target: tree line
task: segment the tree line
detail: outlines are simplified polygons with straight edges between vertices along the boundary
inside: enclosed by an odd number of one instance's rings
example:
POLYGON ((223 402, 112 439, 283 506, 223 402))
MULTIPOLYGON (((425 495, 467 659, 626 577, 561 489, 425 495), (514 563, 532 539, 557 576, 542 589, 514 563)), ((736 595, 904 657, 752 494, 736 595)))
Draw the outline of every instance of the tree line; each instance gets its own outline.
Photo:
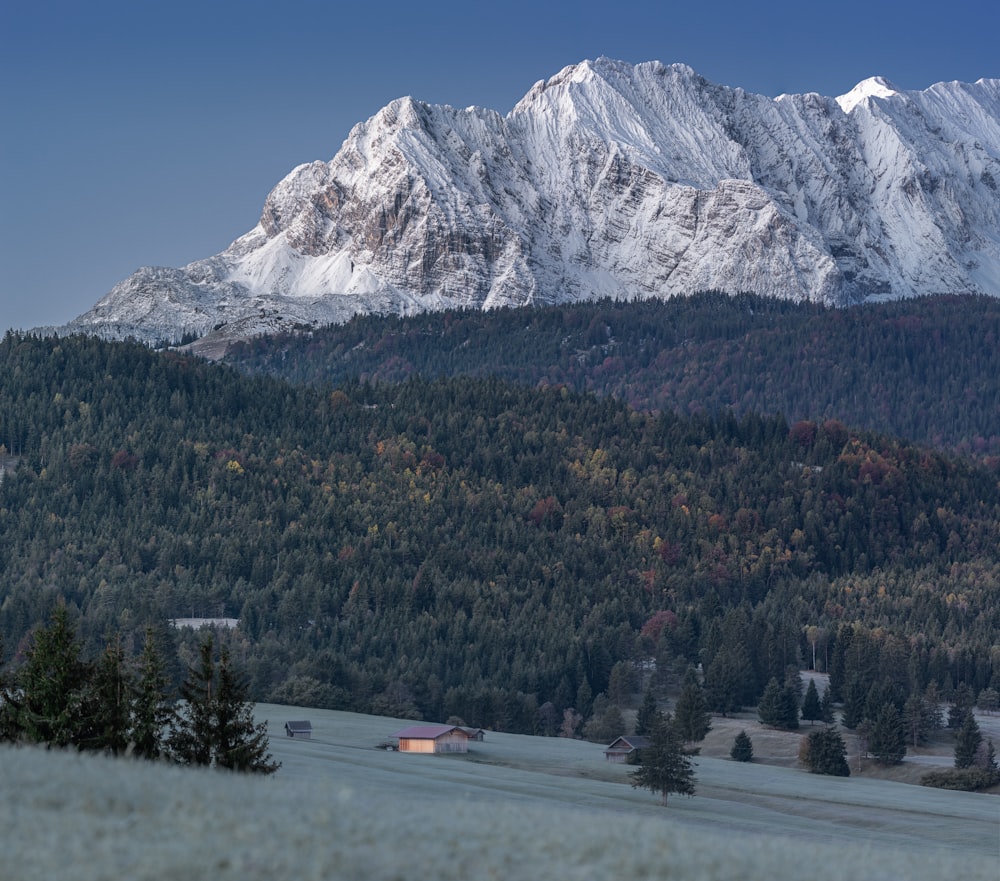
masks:
POLYGON ((494 376, 533 387, 548 385, 617 396, 638 409, 679 412, 783 413, 789 421, 831 419, 927 445, 956 450, 995 462, 1000 453, 1000 299, 993 297, 927 297, 839 309, 752 296, 706 293, 664 301, 600 301, 569 305, 437 313, 408 317, 366 316, 301 335, 259 338, 234 346, 226 359, 244 371, 269 373, 299 383, 339 384, 359 379, 395 383, 411 377, 494 376))
POLYGON ((203 638, 197 663, 180 686, 181 703, 176 702, 153 629, 147 627, 142 651, 133 664, 125 656, 120 638, 109 640, 97 659, 85 660, 66 605, 55 606, 48 623, 26 637, 23 661, 0 677, 0 740, 12 743, 27 743, 150 760, 162 759, 185 765, 210 766, 237 771, 272 773, 280 766, 269 755, 266 723, 255 723, 245 684, 236 670, 225 646, 217 658, 212 637, 203 638))

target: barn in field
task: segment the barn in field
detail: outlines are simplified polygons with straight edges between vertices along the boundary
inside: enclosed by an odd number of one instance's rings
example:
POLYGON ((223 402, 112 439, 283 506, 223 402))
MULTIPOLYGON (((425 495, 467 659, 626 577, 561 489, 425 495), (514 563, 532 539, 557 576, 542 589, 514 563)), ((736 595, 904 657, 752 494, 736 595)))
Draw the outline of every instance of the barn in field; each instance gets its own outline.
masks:
POLYGON ((421 725, 409 727, 398 732, 393 736, 399 739, 399 751, 422 753, 467 753, 470 737, 466 730, 458 726, 448 725, 421 725))
POLYGON ((614 763, 624 763, 637 756, 641 750, 649 745, 649 738, 644 736, 633 735, 619 737, 605 749, 606 761, 614 763))
POLYGON ((311 739, 312 729, 311 722, 307 720, 301 721, 289 721, 285 723, 285 732, 288 737, 296 737, 302 739, 311 739))

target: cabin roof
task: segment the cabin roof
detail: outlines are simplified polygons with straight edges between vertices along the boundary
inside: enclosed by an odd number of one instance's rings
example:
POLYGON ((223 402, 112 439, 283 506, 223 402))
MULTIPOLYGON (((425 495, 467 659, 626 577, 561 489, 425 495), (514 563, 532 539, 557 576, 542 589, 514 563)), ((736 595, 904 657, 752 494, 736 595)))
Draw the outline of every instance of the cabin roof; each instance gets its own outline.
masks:
POLYGON ((635 735, 629 736, 620 736, 607 747, 606 750, 623 749, 642 749, 649 746, 649 738, 645 736, 635 735))

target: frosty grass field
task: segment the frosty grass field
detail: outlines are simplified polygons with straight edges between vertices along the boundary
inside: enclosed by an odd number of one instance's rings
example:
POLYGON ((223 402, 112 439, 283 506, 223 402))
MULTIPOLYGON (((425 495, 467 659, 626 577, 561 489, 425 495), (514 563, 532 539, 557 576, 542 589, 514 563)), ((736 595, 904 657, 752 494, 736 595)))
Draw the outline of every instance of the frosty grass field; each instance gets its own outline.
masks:
POLYGON ((376 748, 408 722, 341 712, 258 704, 256 718, 269 720, 272 751, 283 767, 271 778, 249 777, 22 748, 1 749, 0 879, 214 879, 436 878, 709 879, 766 877, 825 879, 990 879, 1000 878, 1000 798, 994 795, 956 793, 861 777, 843 779, 815 776, 793 768, 700 757, 695 798, 671 797, 665 809, 651 793, 628 786, 629 767, 606 764, 599 744, 488 732, 465 756, 408 755, 376 748), (285 738, 284 721, 307 718, 313 723, 312 741, 285 738))

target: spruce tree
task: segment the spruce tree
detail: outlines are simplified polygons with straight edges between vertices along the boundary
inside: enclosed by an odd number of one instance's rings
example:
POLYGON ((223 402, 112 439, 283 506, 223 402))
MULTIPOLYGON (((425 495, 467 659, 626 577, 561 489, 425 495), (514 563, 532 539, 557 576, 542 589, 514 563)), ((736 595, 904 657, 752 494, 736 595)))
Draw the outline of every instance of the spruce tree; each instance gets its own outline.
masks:
POLYGON ((92 678, 83 703, 84 721, 84 730, 80 733, 78 745, 83 749, 105 752, 114 755, 124 754, 130 744, 132 724, 132 684, 125 662, 120 637, 109 641, 94 668, 92 678))
POLYGON ((707 704, 703 690, 693 679, 689 679, 676 703, 674 717, 674 726, 685 742, 691 743, 703 740, 711 727, 711 718, 707 708, 707 704))
POLYGON ((83 704, 90 677, 90 667, 81 658, 75 630, 65 605, 61 603, 53 610, 49 624, 35 632, 24 663, 18 672, 16 684, 21 694, 17 723, 25 739, 32 742, 62 747, 77 744, 83 731, 85 718, 83 704))
POLYGON ((13 679, 7 672, 3 664, 4 648, 2 634, 0 634, 0 742, 16 742, 20 736, 20 726, 18 722, 21 700, 21 693, 15 686, 13 679))
POLYGON ((643 750, 642 764, 629 775, 633 787, 644 788, 661 795, 661 804, 666 805, 669 793, 693 795, 695 791, 695 778, 692 757, 697 752, 686 750, 669 714, 660 713, 649 736, 651 743, 643 750))
POLYGON ((709 709, 724 716, 742 709, 742 697, 745 690, 747 677, 751 674, 751 667, 744 648, 741 643, 734 649, 728 646, 721 647, 705 671, 705 688, 709 709))
POLYGON ((895 705, 890 702, 883 705, 878 712, 869 732, 868 749, 874 756, 877 763, 883 765, 899 764, 906 754, 905 734, 902 721, 895 705))
POLYGON ((821 720, 827 725, 831 725, 835 723, 835 716, 832 697, 832 691, 829 687, 825 689, 821 702, 821 720))
POLYGON ((635 732, 636 735, 647 736, 652 729, 658 711, 655 698, 651 688, 647 688, 645 692, 643 702, 638 711, 635 732))
POLYGON ((843 739, 837 730, 831 726, 809 733, 806 743, 806 748, 802 757, 806 763, 811 773, 823 774, 834 776, 850 776, 850 771, 846 758, 846 746, 843 739))
POLYGON ((143 650, 138 661, 138 676, 135 685, 133 733, 133 755, 146 759, 158 759, 164 750, 164 742, 172 716, 169 704, 169 685, 164 662, 157 645, 153 629, 147 626, 143 650))
POLYGON ((962 725, 956 735, 956 743, 954 753, 954 766, 958 769, 964 769, 972 767, 975 761, 977 751, 982 741, 981 731, 971 711, 966 714, 962 725))
POLYGON ((248 701, 246 683, 233 671, 228 649, 222 648, 218 671, 218 688, 215 709, 215 766, 232 770, 268 774, 275 772, 280 766, 269 753, 269 741, 266 722, 255 723, 252 711, 252 704, 248 701))
POLYGON ((752 740, 747 734, 745 730, 741 730, 737 735, 734 740, 730 755, 733 760, 741 762, 750 762, 753 758, 752 740))
POLYGON ((793 730, 799 727, 798 718, 798 703, 794 689, 787 685, 783 686, 779 684, 777 679, 772 677, 759 701, 758 710, 759 719, 763 724, 787 730, 793 730))
POLYGON ((198 664, 190 670, 188 678, 181 686, 181 696, 186 704, 175 716, 173 726, 167 740, 167 749, 172 758, 179 763, 193 765, 211 765, 232 770, 271 773, 281 767, 270 756, 266 722, 255 724, 245 684, 233 669, 228 650, 223 648, 217 668, 213 658, 214 641, 209 635, 200 647, 198 664))
POLYGON ((861 682, 856 679, 850 679, 842 690, 844 699, 843 706, 842 722, 845 728, 855 729, 863 722, 866 694, 861 682))
POLYGON ((814 679, 810 679, 803 701, 801 713, 802 718, 807 720, 812 723, 823 718, 823 711, 821 702, 814 679))
POLYGON ((167 739, 167 749, 172 759, 180 764, 208 766, 212 763, 215 744, 215 706, 216 676, 213 655, 213 637, 207 636, 200 646, 198 664, 190 669, 188 675, 180 689, 180 694, 184 704, 175 712, 172 722, 172 727, 167 739))
POLYGON ((967 716, 971 715, 974 699, 971 689, 964 681, 955 690, 952 705, 949 709, 947 727, 956 731, 962 728, 967 716))

